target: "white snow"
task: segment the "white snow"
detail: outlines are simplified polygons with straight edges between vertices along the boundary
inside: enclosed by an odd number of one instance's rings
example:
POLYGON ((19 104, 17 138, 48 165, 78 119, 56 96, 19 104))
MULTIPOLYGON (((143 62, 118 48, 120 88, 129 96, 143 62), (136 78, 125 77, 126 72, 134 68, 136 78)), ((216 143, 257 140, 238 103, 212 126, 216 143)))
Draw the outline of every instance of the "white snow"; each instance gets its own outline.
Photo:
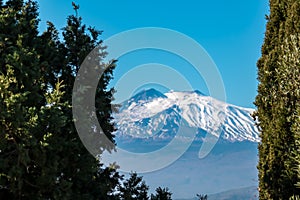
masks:
POLYGON ((148 100, 131 101, 131 104, 120 112, 114 115, 118 131, 115 133, 118 135, 129 135, 133 137, 148 137, 156 134, 159 132, 167 133, 170 127, 175 127, 180 125, 180 120, 185 120, 190 127, 200 128, 212 134, 221 121, 223 130, 222 138, 231 141, 247 141, 258 142, 259 140, 259 134, 251 115, 254 110, 253 109, 240 107, 222 102, 209 96, 204 96, 195 92, 177 92, 171 91, 164 94, 167 98, 148 98, 148 100), (149 118, 150 120, 142 121, 149 118))

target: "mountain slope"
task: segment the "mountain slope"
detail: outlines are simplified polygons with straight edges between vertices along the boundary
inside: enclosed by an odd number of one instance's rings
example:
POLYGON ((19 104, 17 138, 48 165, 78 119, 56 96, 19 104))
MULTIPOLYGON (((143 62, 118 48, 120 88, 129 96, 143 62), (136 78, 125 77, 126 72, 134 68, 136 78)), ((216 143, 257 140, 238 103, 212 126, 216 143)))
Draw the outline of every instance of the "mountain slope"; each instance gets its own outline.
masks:
MULTIPOLYGON (((182 125, 190 127, 195 131, 193 142, 180 158, 171 164, 159 170, 141 174, 149 185, 152 193, 158 186, 169 187, 173 194, 174 199, 181 198, 186 199, 195 197, 196 193, 210 194, 214 194, 225 191, 257 185, 257 172, 256 168, 257 160, 257 143, 259 140, 258 131, 251 116, 253 109, 244 108, 228 104, 204 95, 200 91, 182 92, 176 92, 172 91, 163 94, 153 89, 138 93, 123 103, 119 113, 115 113, 115 122, 117 126, 116 139, 118 147, 127 151, 137 153, 142 153, 153 152, 162 148, 169 144, 172 139, 186 139, 178 136, 178 131, 182 125), (220 138, 207 156, 200 158, 199 151, 206 143, 207 135, 214 135, 218 137, 220 133, 220 138)), ((145 165, 140 159, 131 165, 145 165)), ((171 157, 167 154, 162 154, 162 158, 171 157)), ((225 198, 229 197, 228 194, 223 194, 225 198)))
POLYGON ((163 94, 153 88, 139 93, 134 96, 127 101, 123 103, 119 113, 114 114, 115 120, 118 130, 115 134, 119 137, 151 138, 169 139, 175 137, 179 126, 183 123, 198 130, 198 135, 203 131, 218 137, 218 133, 216 133, 216 127, 220 127, 222 131, 221 138, 228 141, 246 141, 259 142, 258 131, 251 116, 253 109, 244 108, 228 104, 204 95, 198 91, 188 92, 175 92, 173 91, 163 94))

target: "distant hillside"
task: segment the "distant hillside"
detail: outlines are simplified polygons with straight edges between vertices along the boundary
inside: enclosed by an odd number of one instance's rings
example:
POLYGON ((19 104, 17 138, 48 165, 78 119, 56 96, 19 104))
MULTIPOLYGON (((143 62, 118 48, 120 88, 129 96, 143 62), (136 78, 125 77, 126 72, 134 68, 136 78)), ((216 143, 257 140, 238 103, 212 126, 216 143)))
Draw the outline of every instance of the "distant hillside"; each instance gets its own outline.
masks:
MULTIPOLYGON (((208 196, 208 200, 258 200, 258 192, 256 187, 254 186, 250 187, 231 190, 215 194, 209 195, 208 196)), ((178 200, 196 200, 196 198, 191 198, 193 199, 175 199, 178 200)))

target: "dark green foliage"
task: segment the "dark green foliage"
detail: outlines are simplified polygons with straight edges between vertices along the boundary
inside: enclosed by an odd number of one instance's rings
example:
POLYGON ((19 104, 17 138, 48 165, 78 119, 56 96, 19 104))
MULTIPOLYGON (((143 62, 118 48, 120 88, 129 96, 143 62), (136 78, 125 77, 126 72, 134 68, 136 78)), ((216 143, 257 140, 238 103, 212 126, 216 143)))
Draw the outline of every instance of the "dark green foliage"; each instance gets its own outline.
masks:
POLYGON ((295 169, 297 165, 297 161, 294 157, 299 148, 299 144, 297 144, 297 138, 299 134, 299 114, 300 88, 299 83, 300 79, 299 60, 299 52, 300 10, 300 0, 286 0, 280 1, 270 0, 270 14, 267 18, 268 20, 264 44, 262 48, 262 55, 258 63, 258 79, 260 83, 258 87, 258 94, 256 98, 255 103, 257 110, 254 116, 258 118, 258 126, 261 132, 261 142, 259 145, 259 161, 258 165, 259 175, 259 191, 260 199, 289 199, 291 196, 300 194, 300 190, 294 185, 300 180, 295 169))
MULTIPOLYGON (((100 67, 103 71, 103 75, 100 79, 96 92, 96 114, 105 135, 114 143, 112 132, 116 129, 111 122, 113 91, 107 88, 115 66, 115 61, 106 64, 102 61, 106 54, 105 50, 98 38, 101 32, 81 24, 81 18, 77 16, 78 9, 76 6, 76 16, 68 16, 67 25, 63 30, 63 39, 59 40, 58 33, 53 24, 49 22, 47 30, 39 36, 37 28, 38 24, 37 4, 32 1, 26 2, 14 0, 3 5, 1 0, 0 25, 1 29, 0 38, 1 69, 0 74, 0 94, 1 98, 0 107, 1 112, 0 119, 0 199, 100 199, 104 200, 123 199, 147 199, 148 186, 134 172, 130 178, 122 183, 123 177, 116 172, 115 167, 103 167, 85 148, 79 138, 74 126, 71 107, 73 84, 81 63, 91 50, 96 49, 92 67, 100 67), (109 66, 105 71, 105 66, 109 66)), ((102 146, 101 151, 112 150, 112 146, 102 146)), ((86 132, 94 132, 93 127, 84 127, 86 132)), ((83 112, 90 109, 82 108, 83 112)))
POLYGON ((151 194, 151 200, 171 200, 172 198, 171 199, 172 194, 169 190, 168 188, 163 188, 159 187, 156 189, 156 193, 155 194, 151 194))
MULTIPOLYGON (((1 1, 0 22, 1 31, 0 36, 0 112, 0 134, 1 138, 0 149, 0 199, 113 199, 115 190, 120 183, 121 177, 114 168, 103 168, 99 163, 85 148, 81 142, 75 129, 73 122, 71 106, 72 89, 75 77, 81 63, 87 54, 101 43, 98 39, 100 32, 92 28, 87 28, 81 24, 81 19, 76 16, 68 16, 67 25, 63 30, 63 39, 59 40, 58 33, 53 24, 48 23, 48 29, 40 35, 38 31, 38 17, 37 6, 34 1, 10 0, 3 6, 1 1)), ((112 68, 108 70, 100 81, 97 91, 97 98, 101 98, 101 106, 97 107, 98 115, 101 120, 105 134, 113 141, 112 131, 114 130, 111 120, 111 102, 112 90, 107 90, 108 83, 112 77, 113 63, 112 68)), ((105 55, 104 50, 101 46, 98 59, 102 60, 105 55)))
POLYGON ((300 198, 299 196, 292 196, 292 198, 291 196, 289 200, 299 200, 300 198))
POLYGON ((208 198, 208 196, 206 195, 198 194, 196 195, 198 200, 207 200, 208 198))
POLYGON ((149 188, 142 179, 142 177, 140 177, 135 173, 131 173, 129 179, 125 180, 123 184, 121 185, 119 189, 120 193, 120 199, 125 200, 148 200, 148 190, 149 188))
MULTIPOLYGON (((89 62, 90 67, 85 73, 99 76, 90 72, 98 68, 103 74, 100 78, 95 93, 90 97, 95 99, 96 114, 91 112, 89 107, 80 107, 80 112, 87 112, 87 116, 92 116, 87 121, 94 123, 100 123, 102 130, 95 130, 90 122, 85 126, 81 127, 83 132, 104 135, 110 140, 111 144, 94 141, 99 153, 113 150, 114 137, 112 133, 115 129, 112 120, 112 109, 113 89, 108 89, 108 85, 112 77, 116 61, 113 60, 105 64, 103 60, 106 55, 105 48, 98 38, 101 32, 90 27, 86 28, 78 14, 79 5, 73 4, 76 14, 68 17, 66 26, 63 30, 61 40, 58 36, 58 32, 53 24, 49 21, 47 30, 40 34, 38 30, 38 16, 37 5, 34 1, 10 0, 4 4, 0 1, 0 111, 0 199, 75 199, 127 200, 135 199, 139 200, 148 199, 148 187, 143 180, 134 173, 126 181, 116 170, 116 166, 105 167, 93 156, 86 150, 75 129, 72 112, 72 101, 80 101, 80 99, 72 99, 72 90, 76 75, 81 81, 88 81, 82 76, 78 77, 79 67, 89 53, 94 52, 89 62)), ((171 193, 164 189, 159 189, 157 195, 169 197, 163 199, 170 199, 171 193)), ((88 89, 82 96, 91 95, 88 89)), ((77 87, 73 91, 78 92, 77 87)))

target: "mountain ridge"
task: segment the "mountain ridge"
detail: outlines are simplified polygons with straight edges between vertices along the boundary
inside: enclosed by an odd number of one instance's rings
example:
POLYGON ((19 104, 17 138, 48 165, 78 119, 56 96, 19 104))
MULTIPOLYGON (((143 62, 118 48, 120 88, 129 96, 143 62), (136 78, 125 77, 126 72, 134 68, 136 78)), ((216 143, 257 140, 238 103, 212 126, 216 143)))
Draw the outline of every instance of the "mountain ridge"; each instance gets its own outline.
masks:
POLYGON ((219 137, 220 133, 216 132, 216 128, 222 128, 221 138, 232 142, 245 140, 255 142, 259 142, 259 134, 254 121, 251 115, 254 109, 237 106, 220 101, 205 95, 199 91, 183 91, 185 92, 170 91, 164 94, 152 88, 150 89, 141 91, 122 103, 120 111, 114 115, 116 125, 118 130, 116 132, 117 137, 150 138, 171 139, 176 136, 176 131, 183 122, 197 131, 197 137, 202 129, 208 133, 219 137))
MULTIPOLYGON (((256 165, 257 161, 257 147, 259 140, 258 131, 251 115, 254 109, 237 106, 225 103, 203 94, 199 91, 187 91, 183 92, 173 91, 162 93, 154 89, 150 91, 144 90, 138 93, 121 104, 123 108, 119 112, 114 114, 116 124, 118 129, 115 133, 118 147, 129 152, 138 153, 148 153, 160 150, 176 139, 182 140, 186 139, 178 136, 178 131, 181 125, 192 127, 195 132, 192 142, 186 151, 173 163, 159 170, 141 174, 152 189, 161 186, 168 186, 173 193, 174 199, 188 199, 200 192, 207 194, 215 194, 235 188, 241 188, 253 185, 257 185, 256 179, 257 175, 256 165), (207 155, 200 158, 199 155, 200 150, 209 139, 209 135, 218 137, 218 133, 220 136, 207 155), (223 118, 222 123, 218 123, 219 118, 223 118)), ((221 193, 226 196, 218 199, 246 199, 236 197, 236 191, 231 192, 233 198, 227 198, 230 193, 221 193)), ((161 155, 162 158, 166 158, 177 149, 173 147, 169 152, 161 155)), ((140 159, 135 165, 145 165, 140 159)), ((212 195, 209 199, 216 196, 212 195)))

